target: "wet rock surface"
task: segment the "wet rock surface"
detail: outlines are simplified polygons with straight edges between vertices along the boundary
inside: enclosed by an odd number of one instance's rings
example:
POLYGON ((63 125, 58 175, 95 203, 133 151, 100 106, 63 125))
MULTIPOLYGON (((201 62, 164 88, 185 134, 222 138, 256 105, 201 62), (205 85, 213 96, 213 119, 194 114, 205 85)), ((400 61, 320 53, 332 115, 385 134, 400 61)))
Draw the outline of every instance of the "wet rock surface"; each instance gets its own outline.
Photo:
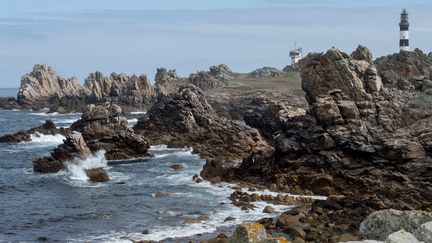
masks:
POLYGON ((93 169, 89 169, 85 170, 85 172, 88 177, 90 181, 95 182, 106 182, 110 180, 107 171, 103 168, 95 168, 93 169))
POLYGON ((54 173, 64 169, 66 169, 66 163, 75 159, 84 159, 92 155, 91 151, 85 142, 83 137, 81 133, 74 131, 69 134, 66 137, 63 144, 59 145, 51 154, 51 156, 39 158, 33 161, 33 167, 35 172, 46 173, 54 173))

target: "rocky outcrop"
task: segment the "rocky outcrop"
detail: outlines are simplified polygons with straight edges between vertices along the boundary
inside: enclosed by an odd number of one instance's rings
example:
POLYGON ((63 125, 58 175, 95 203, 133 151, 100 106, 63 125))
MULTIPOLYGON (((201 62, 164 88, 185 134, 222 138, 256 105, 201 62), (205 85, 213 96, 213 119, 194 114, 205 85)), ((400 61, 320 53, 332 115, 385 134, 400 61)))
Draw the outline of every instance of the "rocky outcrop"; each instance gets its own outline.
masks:
POLYGON ((61 128, 57 128, 54 123, 50 120, 47 120, 43 125, 29 129, 30 130, 20 131, 18 132, 13 134, 5 135, 0 137, 0 143, 5 142, 10 143, 27 142, 31 141, 31 136, 32 134, 36 136, 40 134, 47 135, 54 135, 58 134, 65 135, 69 133, 70 131, 69 129, 61 128))
MULTIPOLYGON (((302 194, 329 195, 345 195, 358 202, 358 208, 367 212, 388 208, 411 210, 417 209, 430 211, 432 195, 431 158, 432 145, 431 140, 432 129, 429 125, 432 121, 432 112, 428 109, 430 97, 424 93, 406 91, 383 85, 374 63, 364 59, 364 55, 352 55, 357 57, 362 56, 360 61, 336 49, 332 49, 325 53, 309 55, 300 62, 302 73, 302 86, 306 94, 309 106, 306 114, 292 117, 269 118, 271 126, 262 128, 265 133, 278 134, 274 140, 274 152, 254 154, 244 160, 236 172, 243 180, 253 181, 258 177, 263 178, 270 185, 275 183, 275 190, 283 190, 302 194)), ((367 215, 357 216, 348 213, 349 209, 340 208, 342 214, 348 215, 348 222, 360 221, 367 215)), ((342 224, 343 219, 335 217, 334 224, 342 224)), ((276 109, 269 114, 278 114, 280 109, 276 109)))
POLYGON ((431 93, 432 91, 432 58, 430 54, 428 55, 424 54, 421 50, 417 49, 411 52, 404 51, 390 55, 378 58, 375 62, 380 76, 382 77, 383 81, 387 87, 395 87, 404 90, 416 90, 431 93))
POLYGON ((101 105, 88 105, 84 110, 81 119, 72 124, 71 129, 81 133, 87 145, 93 153, 94 152, 101 150, 106 150, 105 158, 109 160, 131 159, 150 155, 147 151, 149 147, 148 142, 142 135, 135 133, 133 129, 129 126, 126 118, 121 116, 122 110, 118 105, 107 102, 101 105))
POLYGON ((59 77, 53 69, 45 65, 36 64, 33 68, 32 73, 22 76, 17 101, 22 107, 28 109, 39 109, 47 107, 51 107, 54 105, 59 105, 60 101, 64 99, 79 99, 83 94, 82 88, 75 78, 66 79, 59 77))
POLYGON ((129 76, 123 73, 112 73, 109 77, 105 76, 100 72, 96 72, 90 74, 86 79, 83 87, 86 93, 87 99, 93 103, 108 102, 114 102, 122 106, 128 106, 138 108, 146 108, 153 101, 155 93, 152 85, 146 75, 142 75, 138 76, 134 75, 129 76))
POLYGON ((22 106, 17 102, 16 98, 12 97, 0 97, 0 108, 3 109, 9 110, 16 109, 22 109, 22 106))
POLYGON ((272 77, 276 77, 281 75, 282 71, 276 68, 270 67, 261 67, 263 68, 259 68, 251 72, 250 75, 251 75, 256 78, 272 77))
POLYGON ((267 146, 257 130, 247 127, 242 127, 238 123, 231 121, 219 116, 208 103, 203 93, 197 87, 182 87, 177 93, 166 96, 161 96, 156 103, 148 112, 148 118, 140 120, 134 128, 145 136, 154 144, 166 144, 173 147, 177 147, 192 146, 196 152, 207 158, 219 158, 240 159, 245 155, 255 150, 267 146))
POLYGON ((158 94, 166 95, 172 92, 174 87, 173 82, 179 79, 179 78, 176 73, 176 70, 168 70, 165 68, 158 68, 155 77, 155 90, 157 94, 158 94))
POLYGON ((42 173, 53 173, 57 172, 66 168, 66 162, 76 159, 84 159, 92 155, 91 151, 87 146, 81 133, 74 131, 69 134, 66 137, 63 144, 59 145, 51 154, 51 156, 36 159, 33 162, 34 171, 42 173))
POLYGON ((210 67, 210 71, 202 71, 198 72, 195 74, 191 74, 189 77, 189 82, 194 85, 204 90, 207 90, 216 88, 221 86, 227 84, 234 74, 232 72, 229 68, 229 67, 223 64, 219 65, 210 67))
POLYGON ((84 86, 80 85, 75 78, 65 79, 57 75, 55 71, 50 67, 38 64, 33 67, 33 71, 29 74, 23 76, 19 90, 17 103, 23 108, 28 109, 39 109, 48 107, 53 111, 62 111, 66 112, 75 111, 79 111, 88 104, 99 103, 108 101, 117 103, 124 107, 132 107, 141 109, 149 106, 153 101, 155 94, 153 87, 147 77, 144 75, 139 76, 113 73, 108 77, 99 72, 92 73, 85 81, 84 86))

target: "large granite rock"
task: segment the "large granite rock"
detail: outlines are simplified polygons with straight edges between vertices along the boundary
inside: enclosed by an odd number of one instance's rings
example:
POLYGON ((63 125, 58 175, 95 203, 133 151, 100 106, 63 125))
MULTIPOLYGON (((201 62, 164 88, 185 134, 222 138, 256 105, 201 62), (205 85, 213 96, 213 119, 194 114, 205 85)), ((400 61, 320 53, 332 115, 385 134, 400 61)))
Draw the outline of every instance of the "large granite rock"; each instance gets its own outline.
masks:
POLYGON ((35 64, 31 73, 25 75, 21 78, 21 82, 18 94, 18 102, 23 108, 30 109, 39 109, 47 107, 51 107, 54 105, 59 105, 59 101, 63 99, 79 99, 83 94, 82 88, 75 78, 64 79, 57 75, 55 71, 52 68, 45 65, 35 64))
POLYGON ((138 76, 134 75, 129 76, 123 73, 112 73, 109 77, 105 76, 100 72, 96 72, 90 74, 86 79, 83 87, 86 93, 86 96, 89 101, 93 103, 105 102, 107 101, 114 102, 122 106, 130 106, 136 108, 147 108, 149 104, 153 101, 155 94, 153 87, 146 75, 142 75, 138 76))
POLYGON ((263 225, 256 223, 244 223, 240 225, 239 225, 234 233, 234 234, 228 242, 231 243, 257 243, 264 242, 267 238, 267 236, 265 228, 263 225))
POLYGON ((51 154, 51 156, 35 159, 33 162, 34 171, 42 173, 53 173, 57 172, 66 168, 66 162, 76 159, 84 159, 92 155, 91 151, 86 144, 83 137, 81 133, 74 131, 69 134, 66 137, 63 144, 59 145, 51 154))
MULTIPOLYGON (((147 77, 144 75, 139 76, 113 73, 108 77, 99 72, 91 73, 85 81, 84 86, 80 85, 75 78, 65 79, 57 75, 55 71, 50 67, 38 64, 33 67, 32 72, 23 76, 21 80, 21 84, 19 89, 17 102, 22 108, 31 109, 39 109, 48 107, 53 111, 60 111, 64 112, 77 111, 81 111, 87 104, 100 103, 108 101, 117 103, 124 107, 131 107, 141 109, 148 107, 154 101, 155 95, 153 87, 147 77)), ((7 103, 3 101, 0 105, 4 104, 3 109, 14 105, 13 100, 7 103)))
POLYGON ((207 158, 219 158, 240 159, 247 154, 262 147, 267 146, 266 142, 262 139, 258 131, 249 127, 243 127, 236 122, 230 121, 218 115, 208 103, 203 93, 196 87, 182 87, 177 93, 166 96, 161 96, 153 107, 147 112, 148 118, 140 120, 134 128, 145 136, 154 144, 166 144, 170 146, 177 147, 192 146, 196 152, 207 158))
POLYGON ((101 105, 88 105, 84 110, 81 119, 72 124, 71 129, 78 131, 82 134, 87 144, 91 151, 95 152, 99 150, 106 150, 106 159, 111 160, 129 159, 147 156, 149 156, 148 150, 149 146, 148 141, 141 135, 137 133, 129 126, 126 118, 121 116, 122 110, 118 105, 108 102, 101 105))
POLYGON ((390 235, 394 233, 403 229, 409 232, 414 232, 423 224, 427 222, 432 221, 432 213, 428 213, 423 211, 399 211, 390 209, 388 210, 383 210, 375 212, 370 215, 361 223, 360 228, 360 232, 364 238, 368 239, 377 240, 384 240, 390 235))
POLYGON ((9 143, 27 142, 31 141, 31 136, 32 134, 36 136, 41 135, 39 134, 46 135, 55 135, 59 134, 64 135, 64 136, 70 132, 70 129, 64 128, 57 128, 54 123, 50 120, 47 120, 43 125, 32 128, 28 130, 19 131, 19 132, 12 134, 4 135, 0 137, 0 143, 6 142, 9 143))

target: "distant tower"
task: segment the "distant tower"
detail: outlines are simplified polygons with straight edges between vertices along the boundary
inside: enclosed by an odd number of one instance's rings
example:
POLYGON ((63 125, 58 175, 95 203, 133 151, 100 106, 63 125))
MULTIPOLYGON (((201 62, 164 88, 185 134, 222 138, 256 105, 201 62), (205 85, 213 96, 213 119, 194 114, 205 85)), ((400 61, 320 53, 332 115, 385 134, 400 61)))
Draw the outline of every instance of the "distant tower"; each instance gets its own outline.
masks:
POLYGON ((403 51, 409 51, 409 29, 408 14, 407 12, 404 8, 401 14, 401 20, 399 24, 400 28, 400 50, 403 51))
POLYGON ((291 63, 292 67, 295 67, 300 59, 302 58, 302 48, 297 48, 297 46, 295 43, 295 49, 291 51, 290 50, 291 63))

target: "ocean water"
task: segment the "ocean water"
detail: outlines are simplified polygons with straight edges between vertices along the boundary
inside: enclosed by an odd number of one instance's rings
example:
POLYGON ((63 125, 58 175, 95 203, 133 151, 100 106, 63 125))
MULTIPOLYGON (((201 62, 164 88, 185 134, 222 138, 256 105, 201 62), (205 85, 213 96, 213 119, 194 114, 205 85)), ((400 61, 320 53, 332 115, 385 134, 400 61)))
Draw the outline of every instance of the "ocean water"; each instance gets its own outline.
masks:
POLYGON ((0 97, 16 97, 18 92, 18 88, 0 88, 0 97))
MULTIPOLYGON (((222 232, 231 234, 235 224, 270 216, 261 212, 267 204, 263 202, 257 203, 257 209, 249 212, 242 211, 230 203, 228 197, 234 190, 230 184, 211 185, 207 182, 197 184, 190 178, 200 172, 205 161, 191 152, 190 148, 172 149, 163 145, 151 147, 151 151, 155 154, 155 158, 109 162, 105 161, 102 151, 75 166, 70 166, 69 170, 53 174, 35 174, 32 169, 32 159, 46 155, 64 140, 62 136, 42 136, 34 134, 31 142, 16 144, 0 144, 0 242, 21 241, 34 241, 42 237, 62 242, 129 242, 126 238, 137 240, 151 240, 169 242, 187 242, 191 239, 198 239, 222 232), (102 167, 106 168, 111 179, 108 183, 90 183, 84 172, 85 168, 102 167), (183 224, 184 220, 198 217, 206 214, 210 219, 197 224, 183 224), (186 168, 178 173, 169 167, 173 164, 181 164, 186 168), (232 215, 236 220, 223 223, 224 219, 232 215), (156 197, 158 192, 168 193, 168 196, 156 197), (143 234, 143 230, 149 230, 151 234, 143 234)), ((0 135, 14 132, 41 124, 47 119, 52 119, 58 126, 69 127, 81 114, 45 114, 46 110, 38 111, 10 111, 0 110, 0 135)), ((274 206, 279 213, 290 206, 274 206)))

